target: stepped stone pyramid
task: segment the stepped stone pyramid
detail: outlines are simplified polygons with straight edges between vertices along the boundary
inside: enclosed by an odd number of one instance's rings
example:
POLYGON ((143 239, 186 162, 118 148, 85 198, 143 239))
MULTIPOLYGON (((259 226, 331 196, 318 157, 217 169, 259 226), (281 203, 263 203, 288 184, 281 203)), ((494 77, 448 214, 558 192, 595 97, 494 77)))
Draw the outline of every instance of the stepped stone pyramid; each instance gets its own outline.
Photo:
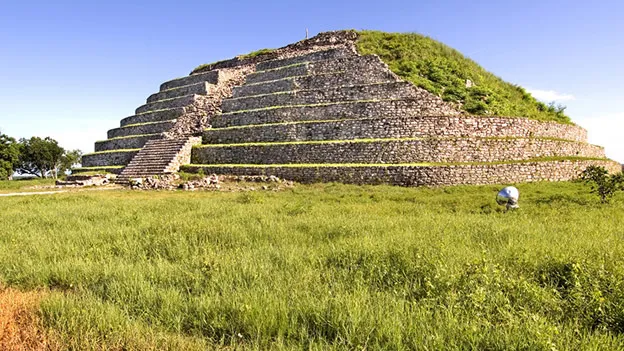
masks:
POLYGON ((375 55, 359 55, 356 49, 357 32, 338 31, 325 33, 265 54, 244 56, 204 66, 191 74, 162 84, 159 92, 149 97, 146 104, 138 108, 135 115, 122 119, 121 127, 108 131, 109 140, 96 142, 96 152, 83 157, 83 170, 104 170, 120 173, 120 179, 172 173, 181 169, 188 172, 246 175, 266 174, 303 182, 332 181, 363 184, 434 185, 508 183, 544 180, 555 181, 573 179, 588 165, 601 165, 616 173, 622 166, 606 158, 602 147, 588 144, 585 130, 575 125, 518 118, 490 116, 471 116, 427 91, 399 78, 375 55))

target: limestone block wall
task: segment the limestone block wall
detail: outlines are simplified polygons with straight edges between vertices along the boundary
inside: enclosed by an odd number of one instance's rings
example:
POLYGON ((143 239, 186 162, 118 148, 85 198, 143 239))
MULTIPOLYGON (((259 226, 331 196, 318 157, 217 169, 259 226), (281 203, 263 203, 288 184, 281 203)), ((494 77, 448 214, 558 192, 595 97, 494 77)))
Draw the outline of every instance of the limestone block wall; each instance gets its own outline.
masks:
POLYGON ((161 139, 165 136, 162 134, 150 134, 146 135, 140 135, 110 139, 103 141, 99 141, 95 143, 95 151, 97 152, 102 151, 124 149, 134 149, 141 148, 148 140, 161 139))
POLYGON ((144 113, 131 116, 122 119, 119 126, 123 127, 128 125, 137 124, 174 120, 178 118, 186 113, 186 107, 179 108, 175 108, 157 111, 144 113))
POLYGON ((196 148, 191 162, 197 164, 282 164, 357 163, 365 164, 374 163, 407 163, 430 162, 444 163, 451 162, 493 162, 548 157, 575 157, 604 158, 603 148, 585 143, 538 138, 427 138, 411 140, 378 140, 380 139, 325 142, 281 143, 222 145, 206 145, 196 148))
POLYGON ((167 171, 173 172, 177 172, 183 164, 184 165, 189 164, 191 160, 192 149, 193 145, 197 145, 201 143, 201 137, 191 137, 183 147, 181 151, 177 153, 176 157, 174 159, 167 168, 167 171))
POLYGON ((337 47, 339 48, 333 48, 321 51, 313 51, 306 54, 287 57, 261 62, 257 64, 257 70, 261 71, 264 70, 269 70, 304 62, 315 61, 321 61, 346 57, 353 56, 354 52, 347 48, 337 47))
POLYGON ((345 72, 350 71, 361 72, 371 74, 375 71, 382 71, 386 72, 386 76, 394 79, 398 79, 379 58, 373 55, 360 56, 352 55, 353 56, 322 61, 310 61, 269 70, 259 70, 249 75, 246 79, 246 85, 252 86, 258 84, 289 78, 325 74, 329 72, 345 72))
POLYGON ((128 136, 137 135, 153 134, 162 133, 170 129, 175 125, 176 119, 172 120, 152 122, 149 122, 141 124, 129 125, 119 128, 112 129, 108 131, 107 135, 109 139, 128 136))
POLYGON ((391 83, 382 83, 343 87, 341 86, 329 88, 312 90, 301 90, 229 99, 223 101, 222 108, 223 112, 229 112, 262 108, 277 106, 298 105, 319 104, 337 102, 358 101, 376 99, 383 96, 386 99, 398 99, 409 98, 417 94, 419 88, 407 82, 395 82, 391 83))
POLYGON ((553 138, 582 142, 587 141, 587 134, 586 130, 575 125, 562 124, 553 122, 544 122, 522 118, 485 117, 416 116, 412 117, 398 116, 394 118, 380 118, 341 120, 310 122, 296 122, 277 124, 254 125, 207 129, 204 133, 204 143, 209 144, 292 141, 315 140, 345 140, 373 138, 410 138, 436 136, 459 137, 530 137, 553 138))
POLYGON ((165 109, 172 108, 182 107, 186 106, 191 105, 196 102, 197 95, 187 95, 185 96, 177 97, 148 103, 137 108, 135 112, 137 114, 165 109))
POLYGON ((103 152, 96 153, 86 154, 82 156, 82 167, 100 167, 111 166, 124 165, 128 164, 133 157, 138 153, 139 149, 134 149, 132 150, 118 150, 103 152))
POLYGON ((436 166, 402 166, 390 165, 366 166, 321 166, 299 167, 272 166, 256 167, 234 166, 184 166, 182 170, 195 172, 202 168, 207 173, 243 175, 272 175, 282 178, 305 183, 320 182, 339 182, 357 184, 385 184, 405 186, 437 186, 471 184, 509 184, 540 181, 565 181, 577 178, 584 169, 591 165, 602 166, 613 172, 617 172, 621 167, 618 163, 606 160, 566 160, 564 161, 552 161, 494 164, 479 164, 436 166))
POLYGON ((280 68, 271 70, 261 71, 249 74, 246 78, 246 85, 254 85, 274 81, 282 80, 286 78, 296 77, 301 76, 305 76, 310 74, 309 64, 305 63, 280 68))
POLYGON ((212 127, 219 128, 274 123, 347 119, 380 118, 395 118, 401 116, 431 116, 458 115, 458 113, 448 109, 445 105, 439 104, 437 100, 427 98, 431 95, 427 92, 417 91, 417 96, 399 100, 388 100, 381 97, 371 101, 358 101, 321 104, 315 104, 304 106, 288 106, 268 108, 256 110, 225 113, 215 116, 211 120, 212 127))
POLYGON ((158 101, 172 99, 177 97, 193 95, 207 95, 211 91, 213 84, 204 81, 197 83, 193 84, 170 89, 161 91, 158 93, 152 94, 147 100, 148 103, 152 103, 158 101))
POLYGON ((164 91, 194 84, 204 82, 211 84, 217 84, 219 79, 220 71, 218 70, 214 70, 201 73, 174 79, 164 83, 160 87, 160 91, 164 91))
POLYGON ((393 82, 397 79, 387 71, 377 70, 366 71, 364 75, 361 71, 334 72, 302 76, 289 78, 273 81, 241 86, 234 89, 233 96, 235 98, 276 93, 289 91, 326 89, 339 86, 362 85, 383 82, 393 82))
MULTIPOLYGON (((354 55, 358 53, 355 44, 358 36, 356 32, 352 31, 333 31, 321 33, 311 38, 297 42, 261 55, 251 57, 247 56, 241 56, 231 59, 204 65, 190 73, 193 75, 220 69, 236 67, 243 65, 255 65, 276 60, 280 60, 279 65, 287 65, 289 61, 283 61, 289 58, 294 58, 320 51, 327 51, 333 49, 337 49, 354 55)), ((261 69, 267 69, 267 65, 260 65, 261 69)), ((274 62, 268 65, 276 65, 274 62)))

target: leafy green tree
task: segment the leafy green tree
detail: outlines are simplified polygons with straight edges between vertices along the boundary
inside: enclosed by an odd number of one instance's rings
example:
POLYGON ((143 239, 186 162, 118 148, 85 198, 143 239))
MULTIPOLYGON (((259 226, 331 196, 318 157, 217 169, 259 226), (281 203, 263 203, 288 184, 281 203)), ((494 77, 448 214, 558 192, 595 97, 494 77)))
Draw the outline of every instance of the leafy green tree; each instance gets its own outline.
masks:
POLYGON ((57 168, 57 173, 63 173, 68 170, 70 170, 76 165, 81 163, 82 151, 77 149, 73 150, 66 150, 61 158, 60 163, 57 168))
POLYGON ((20 150, 19 146, 14 138, 8 136, 0 133, 0 180, 4 180, 11 179, 14 172, 14 170, 18 163, 20 154, 20 150))
POLYGON ((598 194, 602 203, 608 203, 610 200, 617 191, 624 190, 624 173, 612 174, 610 175, 605 167, 593 166, 588 166, 581 174, 580 179, 586 183, 591 185, 592 192, 598 194))
POLYGON ((56 178, 58 167, 61 163, 65 150, 59 146, 57 141, 49 137, 43 138, 33 137, 29 139, 19 139, 20 147, 21 151, 20 155, 19 164, 17 170, 19 174, 29 174, 41 177, 46 177, 50 175, 56 178))

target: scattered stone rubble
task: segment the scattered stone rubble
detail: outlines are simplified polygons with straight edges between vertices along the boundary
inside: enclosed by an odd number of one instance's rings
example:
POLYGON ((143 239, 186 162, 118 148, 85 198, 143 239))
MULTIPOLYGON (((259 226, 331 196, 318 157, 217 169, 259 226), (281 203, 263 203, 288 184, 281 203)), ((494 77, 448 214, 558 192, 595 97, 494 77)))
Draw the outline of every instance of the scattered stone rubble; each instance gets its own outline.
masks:
POLYGON ((175 174, 156 177, 139 178, 131 179, 129 184, 131 189, 140 190, 175 190, 177 189, 187 191, 201 190, 230 191, 279 190, 294 187, 294 182, 284 180, 272 175, 243 175, 239 176, 233 175, 221 175, 213 174, 200 179, 180 182, 180 176, 175 174), (249 185, 249 183, 263 184, 258 187, 249 185))
POLYGON ((197 102, 186 108, 188 112, 178 118, 173 127, 164 133, 166 138, 177 138, 200 133, 205 129, 210 126, 209 121, 211 117, 221 113, 221 104, 222 100, 232 96, 232 89, 243 84, 246 76, 256 69, 252 64, 243 66, 220 70, 216 84, 211 84, 207 95, 197 96, 197 102))
POLYGON ((67 176, 66 180, 56 180, 56 186, 73 187, 95 186, 99 186, 106 185, 111 183, 111 176, 98 174, 99 175, 73 175, 67 176))

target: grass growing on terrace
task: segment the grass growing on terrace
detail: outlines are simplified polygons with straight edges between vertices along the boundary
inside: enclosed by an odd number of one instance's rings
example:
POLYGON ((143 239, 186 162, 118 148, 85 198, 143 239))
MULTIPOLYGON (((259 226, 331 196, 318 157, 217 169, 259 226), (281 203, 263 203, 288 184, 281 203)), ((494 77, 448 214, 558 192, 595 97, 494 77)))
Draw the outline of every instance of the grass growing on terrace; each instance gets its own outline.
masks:
POLYGON ((545 184, 520 184, 521 210, 505 214, 493 201, 498 186, 421 189, 380 186, 313 185, 282 192, 232 193, 145 192, 117 191, 65 194, 33 198, 9 198, 0 200, 0 285, 27 290, 48 287, 52 291, 41 303, 40 318, 55 340, 79 350, 99 346, 123 349, 198 349, 227 347, 231 349, 516 349, 622 349, 624 345, 624 265, 624 196, 620 193, 612 203, 604 206, 580 183, 545 184))
POLYGON ((247 59, 249 59, 263 55, 269 54, 275 51, 275 49, 264 48, 264 49, 257 50, 249 53, 247 54, 239 55, 238 58, 242 60, 247 59))
POLYGON ((392 71, 404 79, 441 97, 446 101, 461 103, 462 109, 471 114, 526 117, 541 120, 551 120, 563 123, 571 123, 569 117, 565 115, 563 109, 552 105, 547 105, 535 99, 521 87, 506 82, 484 69, 475 62, 465 57, 458 51, 430 38, 417 34, 389 33, 374 31, 361 31, 357 43, 358 51, 362 54, 378 54, 392 71), (469 89, 466 85, 467 80, 471 80, 475 85, 469 89))
POLYGON ((134 149, 120 149, 108 150, 100 151, 84 154, 83 156, 99 155, 103 154, 118 153, 124 153, 137 152, 141 150, 140 148, 136 148, 134 149))
MULTIPOLYGON (((251 59, 259 56, 274 53, 275 49, 264 48, 259 50, 254 51, 247 54, 238 55, 237 58, 241 60, 251 59)), ((191 73, 190 75, 200 73, 205 70, 209 70, 216 64, 223 61, 218 61, 212 63, 202 64, 196 67, 191 73)))

